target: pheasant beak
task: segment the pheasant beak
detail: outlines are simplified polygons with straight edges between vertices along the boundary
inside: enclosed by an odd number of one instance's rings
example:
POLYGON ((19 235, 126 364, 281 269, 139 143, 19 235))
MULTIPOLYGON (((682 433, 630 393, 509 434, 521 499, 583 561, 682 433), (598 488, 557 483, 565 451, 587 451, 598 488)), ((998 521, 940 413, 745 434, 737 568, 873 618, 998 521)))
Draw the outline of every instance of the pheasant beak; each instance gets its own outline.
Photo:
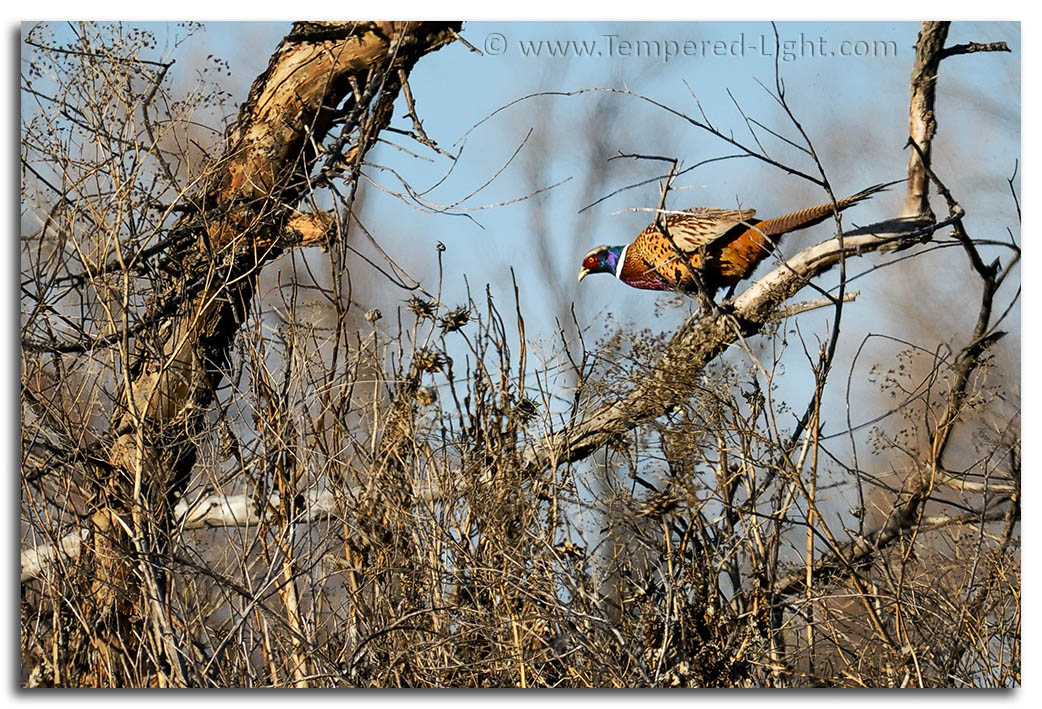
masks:
POLYGON ((578 276, 578 282, 580 282, 590 273, 589 269, 585 268, 582 268, 579 273, 578 276))

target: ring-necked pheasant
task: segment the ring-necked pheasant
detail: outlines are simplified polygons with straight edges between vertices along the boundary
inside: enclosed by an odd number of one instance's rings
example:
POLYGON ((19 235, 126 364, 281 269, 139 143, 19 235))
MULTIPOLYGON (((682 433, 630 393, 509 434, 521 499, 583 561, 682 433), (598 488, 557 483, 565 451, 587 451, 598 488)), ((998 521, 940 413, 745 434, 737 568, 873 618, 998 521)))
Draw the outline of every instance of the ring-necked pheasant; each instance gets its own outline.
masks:
MULTIPOLYGON (((705 207, 668 215, 663 219, 676 250, 653 222, 629 245, 615 246, 601 245, 586 253, 578 278, 580 282, 590 273, 612 273, 623 283, 640 289, 694 291, 698 287, 692 269, 696 271, 711 299, 720 287, 735 285, 752 274, 755 269, 772 251, 784 234, 821 223, 833 215, 833 203, 826 203, 768 220, 755 220, 755 210, 729 210, 705 207)), ((874 195, 895 183, 891 182, 874 186, 837 202, 838 209, 843 210, 874 195)))

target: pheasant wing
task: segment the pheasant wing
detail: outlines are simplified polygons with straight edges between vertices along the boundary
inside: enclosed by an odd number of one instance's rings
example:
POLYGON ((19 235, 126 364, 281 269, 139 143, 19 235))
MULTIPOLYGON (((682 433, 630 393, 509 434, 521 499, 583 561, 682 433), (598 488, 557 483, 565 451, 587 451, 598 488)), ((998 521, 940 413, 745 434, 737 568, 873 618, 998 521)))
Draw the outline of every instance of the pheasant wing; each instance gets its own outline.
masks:
POLYGON ((735 227, 748 222, 755 216, 755 210, 730 210, 707 207, 701 207, 667 217, 666 224, 670 235, 679 248, 687 252, 692 252, 709 245, 735 227))

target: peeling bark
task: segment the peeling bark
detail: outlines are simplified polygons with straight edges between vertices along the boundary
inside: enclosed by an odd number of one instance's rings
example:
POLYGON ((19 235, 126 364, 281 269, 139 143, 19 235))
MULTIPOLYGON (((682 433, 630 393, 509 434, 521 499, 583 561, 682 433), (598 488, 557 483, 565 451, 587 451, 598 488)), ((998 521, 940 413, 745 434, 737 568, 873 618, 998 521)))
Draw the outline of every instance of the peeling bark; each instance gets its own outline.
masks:
POLYGON ((247 312, 260 269, 288 248, 324 243, 336 235, 336 214, 308 213, 296 209, 314 181, 319 159, 336 153, 340 164, 356 166, 389 121, 402 81, 419 58, 455 40, 459 22, 362 22, 358 23, 297 23, 276 49, 266 70, 256 79, 202 193, 187 199, 190 206, 173 229, 196 235, 186 248, 167 256, 164 280, 159 283, 144 319, 153 323, 136 340, 133 357, 123 374, 123 394, 115 416, 108 463, 114 471, 98 495, 101 510, 95 516, 96 575, 93 590, 100 607, 99 622, 117 627, 140 598, 141 583, 131 573, 148 577, 150 561, 134 564, 129 536, 144 542, 149 553, 161 555, 171 530, 174 505, 186 485, 196 458, 197 437, 229 361, 234 337, 247 312), (322 146, 336 120, 342 132, 331 148, 322 146))
POLYGON ((930 163, 932 139, 938 129, 934 111, 937 77, 943 49, 951 22, 924 22, 916 43, 916 58, 911 77, 909 120, 909 138, 922 151, 910 150, 908 169, 908 187, 905 210, 905 216, 933 216, 929 203, 929 180, 926 172, 930 163))

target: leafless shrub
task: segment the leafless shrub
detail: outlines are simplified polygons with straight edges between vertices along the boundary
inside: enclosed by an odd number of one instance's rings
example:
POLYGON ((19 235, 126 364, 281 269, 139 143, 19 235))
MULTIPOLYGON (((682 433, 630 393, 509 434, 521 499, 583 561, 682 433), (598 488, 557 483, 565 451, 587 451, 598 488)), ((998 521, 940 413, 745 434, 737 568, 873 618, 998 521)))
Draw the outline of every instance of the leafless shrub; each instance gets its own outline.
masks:
MULTIPOLYGON (((606 687, 653 686, 1017 686, 1020 682, 1020 440, 1017 378, 991 358, 1016 295, 1008 293, 1020 254, 1016 244, 968 235, 961 207, 928 162, 931 130, 916 135, 905 215, 804 248, 738 295, 731 309, 701 309, 667 335, 612 321, 599 333, 580 323, 557 292, 558 333, 537 361, 516 282, 513 302, 498 301, 489 289, 458 303, 441 303, 442 284, 416 284, 388 257, 384 284, 351 277, 355 240, 378 239, 357 217, 368 149, 384 129, 399 89, 409 105, 415 143, 453 161, 424 131, 407 84, 412 61, 459 36, 453 23, 297 23, 251 94, 213 159, 200 168, 190 159, 200 134, 193 117, 219 106, 223 96, 205 81, 185 99, 169 94, 167 65, 142 58, 155 39, 117 26, 78 25, 68 45, 31 30, 22 94, 38 104, 24 119, 22 135, 22 679, 25 686, 606 687), (834 356, 848 296, 846 281, 808 305, 787 302, 818 276, 867 254, 929 260, 942 246, 959 248, 969 265, 979 309, 971 329, 932 346, 902 343, 892 361, 865 369, 855 357, 847 380, 862 376, 893 403, 886 415, 866 426, 858 416, 839 434, 824 434, 824 396, 850 386, 834 356), (379 49, 364 72, 347 73, 328 117, 329 95, 300 133, 310 136, 269 175, 242 136, 268 80, 279 71, 278 55, 343 40, 379 49), (782 351, 801 347, 815 382, 803 408, 778 396, 782 351), (798 313, 825 307, 833 315, 825 339, 803 336, 798 313), (241 175, 269 180, 261 191, 223 199, 241 175), (940 222, 927 215, 929 184, 938 186, 949 212, 940 222)), ((945 49, 945 23, 925 23, 913 76, 932 86, 945 49)), ((702 118, 685 116, 692 129, 776 167, 789 167, 702 118)), ((639 97, 602 92, 603 105, 639 97)), ((815 147, 789 112, 808 153, 815 147)), ((533 168, 533 193, 547 181, 533 168)))

